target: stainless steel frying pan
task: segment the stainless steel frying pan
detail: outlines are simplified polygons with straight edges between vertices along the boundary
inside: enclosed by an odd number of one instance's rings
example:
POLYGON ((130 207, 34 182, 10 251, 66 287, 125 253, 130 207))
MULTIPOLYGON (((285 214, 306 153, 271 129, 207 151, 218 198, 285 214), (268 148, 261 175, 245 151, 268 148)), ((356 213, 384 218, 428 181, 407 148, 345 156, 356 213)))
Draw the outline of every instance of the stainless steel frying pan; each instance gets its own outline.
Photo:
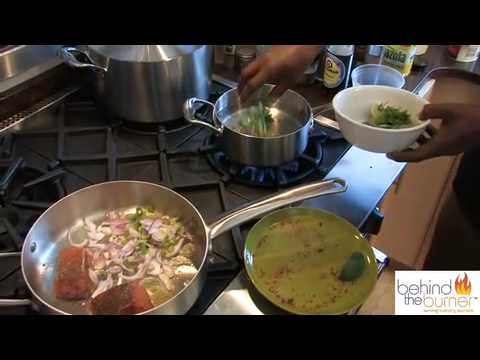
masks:
MULTIPOLYGON (((87 218, 93 219, 102 217, 108 211, 137 206, 151 206, 174 217, 178 217, 188 228, 202 249, 198 258, 193 260, 199 272, 185 288, 167 302, 141 314, 185 314, 196 301, 205 282, 207 270, 207 256, 211 248, 211 240, 234 227, 268 212, 287 205, 323 195, 346 191, 346 183, 340 179, 332 179, 296 187, 244 206, 232 212, 225 214, 218 220, 208 226, 194 205, 181 195, 163 186, 146 182, 126 181, 106 182, 82 189, 60 200, 43 213, 31 228, 25 240, 21 255, 21 265, 24 278, 33 296, 32 304, 37 305, 40 312, 51 314, 87 314, 86 307, 81 305, 82 301, 61 301, 56 298, 53 290, 56 273, 56 265, 59 252, 64 246, 68 246, 67 233, 70 229, 82 226, 82 219, 87 218)), ((12 306, 29 304, 30 300, 16 300, 0 299, 0 306, 12 306)))

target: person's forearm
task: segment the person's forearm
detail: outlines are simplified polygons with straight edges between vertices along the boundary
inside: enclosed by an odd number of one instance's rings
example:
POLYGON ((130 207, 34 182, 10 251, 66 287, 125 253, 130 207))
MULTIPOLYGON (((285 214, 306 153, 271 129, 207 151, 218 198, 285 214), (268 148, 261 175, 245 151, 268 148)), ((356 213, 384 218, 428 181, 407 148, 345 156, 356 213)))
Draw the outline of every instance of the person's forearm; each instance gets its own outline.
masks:
POLYGON ((321 53, 323 45, 274 45, 271 50, 258 58, 242 71, 239 87, 242 101, 244 101, 262 85, 269 82, 278 84, 275 90, 280 95, 291 86, 295 85, 306 69, 311 66, 317 56, 321 53))
MULTIPOLYGON (((324 45, 292 45, 296 48, 295 53, 299 56, 300 56, 305 59, 306 62, 313 62, 317 56, 321 53, 324 47, 324 45)), ((280 46, 278 47, 286 46, 284 45, 274 45, 273 47, 280 46)))
POLYGON ((315 59, 322 51, 324 47, 324 45, 305 45, 306 48, 308 48, 307 53, 313 58, 311 59, 315 59))

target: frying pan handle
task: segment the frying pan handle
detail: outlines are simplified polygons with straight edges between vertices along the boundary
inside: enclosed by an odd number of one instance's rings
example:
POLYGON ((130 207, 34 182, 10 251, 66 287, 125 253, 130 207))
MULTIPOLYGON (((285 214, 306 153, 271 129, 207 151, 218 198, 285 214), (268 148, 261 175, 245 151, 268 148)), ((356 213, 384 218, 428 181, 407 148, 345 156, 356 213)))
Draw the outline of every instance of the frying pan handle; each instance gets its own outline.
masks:
MULTIPOLYGON (((28 306, 32 304, 31 300, 25 299, 0 299, 0 307, 9 307, 28 306)), ((21 256, 21 252, 12 252, 10 253, 4 253, 0 254, 0 258, 15 257, 21 256)))
POLYGON ((212 239, 231 229, 248 221, 269 212, 290 204, 325 195, 339 193, 346 191, 347 185, 345 181, 337 178, 320 181, 300 186, 281 192, 246 205, 224 216, 208 226, 209 239, 212 239))
POLYGON ((32 302, 30 300, 26 299, 0 299, 0 307, 11 307, 28 306, 32 305, 32 302))

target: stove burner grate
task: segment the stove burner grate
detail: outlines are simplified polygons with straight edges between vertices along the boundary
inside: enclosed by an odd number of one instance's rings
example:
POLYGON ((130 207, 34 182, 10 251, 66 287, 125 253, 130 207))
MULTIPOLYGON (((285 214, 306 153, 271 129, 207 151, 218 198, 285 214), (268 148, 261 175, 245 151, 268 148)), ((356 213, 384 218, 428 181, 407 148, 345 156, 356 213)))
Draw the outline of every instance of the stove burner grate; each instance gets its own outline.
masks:
POLYGON ((0 251, 19 251, 23 244, 23 240, 31 226, 41 213, 56 201, 65 196, 65 191, 60 181, 64 174, 63 169, 53 169, 47 172, 43 171, 27 166, 24 158, 19 158, 13 161, 3 159, 0 163, 0 171, 3 167, 3 173, 0 179, 0 251))
POLYGON ((318 170, 323 159, 325 151, 323 145, 328 140, 328 135, 321 130, 317 130, 310 135, 308 144, 304 153, 299 156, 296 160, 277 167, 271 167, 263 168, 239 164, 230 161, 217 143, 214 135, 205 139, 203 146, 199 152, 206 154, 208 161, 213 168, 222 175, 225 182, 234 181, 246 185, 270 188, 291 186, 298 183, 318 170))

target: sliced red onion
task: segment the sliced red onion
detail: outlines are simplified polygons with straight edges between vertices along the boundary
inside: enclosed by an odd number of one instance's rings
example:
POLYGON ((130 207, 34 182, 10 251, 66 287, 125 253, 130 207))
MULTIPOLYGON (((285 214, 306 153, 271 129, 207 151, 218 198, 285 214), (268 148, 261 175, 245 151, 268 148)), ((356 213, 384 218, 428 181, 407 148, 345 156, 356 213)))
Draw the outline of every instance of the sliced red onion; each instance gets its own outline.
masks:
POLYGON ((85 249, 86 256, 90 258, 91 259, 93 259, 95 255, 95 252, 90 249, 86 248, 85 249))
POLYGON ((145 257, 145 262, 144 260, 145 264, 146 264, 150 262, 155 257, 154 250, 150 249, 149 249, 145 257))
POLYGON ((98 283, 99 282, 98 277, 95 271, 91 269, 88 270, 89 277, 94 284, 96 287, 98 283))
MULTIPOLYGON (((128 274, 133 274, 131 273, 135 274, 138 270, 138 268, 136 269, 129 268, 122 264, 120 265, 124 271, 128 274)), ((129 276, 131 275, 126 275, 129 276)))
POLYGON ((140 219, 140 223, 144 228, 148 228, 151 227, 154 222, 154 220, 152 219, 142 219, 141 221, 140 219))
POLYGON ((158 219, 157 219, 152 223, 151 227, 154 228, 158 228, 162 226, 164 226, 164 224, 162 220, 158 219))
POLYGON ((109 251, 112 261, 117 262, 117 260, 119 260, 121 256, 121 253, 116 247, 112 246, 109 251))
POLYGON ((93 231, 89 231, 87 234, 89 238, 93 240, 98 241, 102 240, 105 236, 105 234, 101 232, 93 231))
POLYGON ((113 266, 111 267, 110 267, 107 271, 112 274, 117 274, 121 272, 122 270, 123 269, 119 266, 113 266))
POLYGON ((99 270, 103 269, 106 265, 106 263, 104 259, 102 257, 98 256, 97 258, 94 258, 93 263, 94 263, 93 266, 95 270, 99 270))
POLYGON ((111 230, 110 226, 103 226, 99 227, 99 228, 97 232, 99 232, 103 234, 108 236, 112 235, 112 228, 111 230))
POLYGON ((125 280, 130 281, 136 280, 142 278, 147 270, 149 265, 152 260, 153 257, 149 252, 145 257, 144 263, 139 266, 137 273, 131 276, 120 274, 125 280))
POLYGON ((123 260, 119 263, 119 264, 122 269, 130 273, 134 271, 134 270, 124 265, 123 260))
POLYGON ((161 252, 160 250, 158 251, 157 252, 155 258, 158 263, 160 264, 162 263, 162 259, 161 252))
POLYGON ((115 225, 117 226, 112 226, 112 234, 117 235, 123 235, 126 231, 126 225, 115 225))
POLYGON ((71 233, 69 229, 67 233, 67 238, 70 244, 71 245, 75 247, 83 247, 88 244, 89 239, 87 238, 85 238, 82 242, 78 243, 75 243, 71 238, 71 233))
POLYGON ((96 228, 97 228, 95 224, 90 220, 86 218, 85 217, 84 222, 85 226, 88 231, 91 232, 96 232, 96 228))
POLYGON ((175 288, 174 287, 172 282, 166 274, 162 273, 158 276, 163 283, 167 289, 169 291, 171 291, 175 288))
POLYGON ((110 224, 110 226, 122 225, 125 225, 129 223, 129 220, 124 218, 116 218, 118 219, 114 219, 108 222, 106 222, 110 224))
POLYGON ((94 298, 100 294, 108 290, 112 287, 113 287, 113 280, 110 274, 109 274, 106 280, 100 282, 97 287, 93 294, 92 293, 92 298, 94 298))
POLYGON ((115 211, 111 211, 106 213, 106 218, 110 220, 114 220, 118 218, 118 216, 115 211))
POLYGON ((129 235, 132 237, 138 238, 140 237, 140 233, 135 229, 131 226, 128 227, 129 235))
POLYGON ((173 257, 177 255, 178 254, 182 247, 184 242, 184 238, 182 237, 181 237, 177 244, 172 251, 172 252, 166 255, 167 258, 173 257))
POLYGON ((118 265, 121 265, 122 263, 122 259, 119 257, 112 259, 112 262, 118 265))
POLYGON ((152 238, 155 242, 159 242, 163 241, 164 237, 164 236, 163 232, 161 235, 159 232, 155 232, 155 233, 150 234, 152 238))
POLYGON ((162 242, 166 240, 168 237, 172 236, 172 231, 170 231, 171 229, 163 227, 164 228, 159 228, 154 230, 156 231, 149 233, 154 241, 158 242, 162 242))
POLYGON ((108 246, 105 244, 99 244, 94 241, 90 240, 88 244, 88 247, 92 248, 96 248, 102 250, 103 250, 108 246))
POLYGON ((128 281, 133 281, 142 278, 144 275, 146 268, 144 265, 141 265, 138 270, 134 275, 130 276, 124 274, 120 274, 120 276, 124 279, 128 281))
POLYGON ((155 261, 152 261, 149 265, 147 273, 150 275, 159 276, 161 272, 161 268, 160 264, 155 261))
POLYGON ((162 268, 165 274, 170 278, 174 277, 175 273, 173 268, 168 265, 164 262, 162 265, 162 268))
POLYGON ((84 250, 82 250, 82 257, 81 268, 83 272, 85 270, 88 263, 88 259, 86 254, 84 250))
POLYGON ((122 257, 126 257, 130 256, 133 252, 135 248, 136 242, 132 240, 128 242, 120 251, 122 255, 122 257))
POLYGON ((167 234, 172 232, 172 228, 169 226, 164 225, 164 223, 159 220, 156 220, 148 230, 148 233, 151 234, 161 231, 167 234))

